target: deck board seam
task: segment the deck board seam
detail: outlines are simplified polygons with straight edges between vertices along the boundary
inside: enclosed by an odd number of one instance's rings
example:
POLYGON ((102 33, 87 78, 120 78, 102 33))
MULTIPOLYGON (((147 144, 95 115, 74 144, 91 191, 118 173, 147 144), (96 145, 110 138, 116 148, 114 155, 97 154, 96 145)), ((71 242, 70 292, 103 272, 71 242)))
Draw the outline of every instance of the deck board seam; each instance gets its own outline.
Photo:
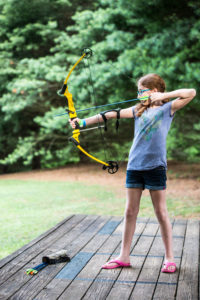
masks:
MULTIPOLYGON (((159 230, 159 224, 157 223, 150 223, 149 221, 149 224, 157 224, 158 226, 158 227, 155 234, 151 244, 149 248, 147 253, 146 254, 140 270, 137 277, 136 282, 136 283, 140 280, 138 280, 143 269, 143 267, 145 263, 149 253, 154 242, 155 238, 155 237, 157 234, 159 230)), ((128 300, 130 299, 134 291, 134 289, 136 285, 135 283, 130 293, 128 300)))
MULTIPOLYGON (((154 296, 156 291, 157 285, 159 281, 160 273, 161 275, 161 271, 163 264, 164 260, 164 256, 160 267, 160 272, 159 270, 157 279, 152 295, 152 300, 154 299, 154 296)), ((175 225, 175 219, 173 219, 172 224, 172 230, 175 225)))
POLYGON ((45 238, 50 234, 57 230, 57 229, 63 225, 75 216, 76 215, 70 215, 64 220, 60 222, 53 227, 48 230, 37 237, 17 250, 6 257, 1 259, 0 261, 0 270, 7 264, 9 263, 17 257, 22 254, 36 244, 40 241, 45 238), (4 259, 10 259, 4 263, 4 259), (2 262, 3 264, 2 266, 1 264, 2 262))
MULTIPOLYGON (((12 297, 21 289, 34 278, 30 276, 30 278, 28 278, 28 280, 21 285, 18 290, 15 290, 11 295, 10 294, 8 299, 10 299, 12 297)), ((79 222, 74 224, 75 225, 66 232, 61 236, 60 236, 55 240, 57 240, 63 237, 67 232, 71 231, 71 229, 76 227, 77 226, 84 220, 87 218, 87 215, 81 215, 84 216, 83 219, 79 220, 79 222)), ((25 265, 24 265, 21 267, 14 273, 11 275, 14 276, 17 272, 21 271, 28 262, 26 262, 25 265)), ((48 243, 47 247, 40 252, 34 257, 30 258, 33 259, 39 255, 46 249, 50 246, 49 245, 48 243)), ((1 285, 5 283, 5 280, 0 286, 1 288, 1 285)), ((96 220, 101 217, 98 217, 94 220, 96 220)), ((77 238, 75 236, 75 238, 73 240, 77 238)), ((92 225, 94 222, 93 220, 92 225)), ((46 238, 48 236, 47 234, 46 238)), ((43 288, 45 288, 44 286, 43 288)))
POLYGON ((188 220, 185 227, 185 228, 183 244, 181 253, 180 266, 178 271, 177 282, 175 293, 174 296, 176 300, 178 290, 179 282, 180 282, 179 280, 181 268, 181 265, 183 257, 183 253, 186 240, 186 233, 188 225, 188 220))
MULTIPOLYGON (((94 251, 94 255, 93 254, 88 262, 89 264, 89 262, 99 249, 103 246, 110 237, 112 234, 116 229, 123 221, 123 217, 117 227, 113 230, 99 247, 95 253, 94 251)), ((79 272, 75 278, 69 283, 59 296, 58 298, 60 298, 63 294, 70 286, 72 284, 73 280, 77 280, 75 279, 77 278, 79 273, 82 271, 85 266, 79 271, 79 272)), ((110 222, 113 218, 111 217, 102 227, 96 234, 98 234, 98 232, 100 232, 105 225, 110 222)), ((91 285, 92 285, 94 281, 92 281, 90 286, 88 288, 84 294, 81 299, 82 299, 89 289, 91 285)), ((89 243, 94 237, 94 236, 87 242, 89 243)), ((95 278, 96 278, 101 271, 101 270, 100 268, 99 272, 95 278)), ((79 252, 86 246, 84 245, 80 250, 79 252)), ((55 275, 54 279, 56 277, 55 275)))
MULTIPOLYGON (((141 232, 142 233, 138 234, 137 239, 130 251, 131 254, 138 243, 141 237, 142 235, 143 237, 143 232, 144 232, 147 226, 150 222, 148 222, 152 219, 148 218, 145 223, 143 220, 143 222, 139 222, 137 223, 141 223, 145 224, 145 226, 141 232)), ((113 284, 109 290, 106 296, 107 297, 108 297, 116 281, 114 281, 113 284)), ((122 271, 122 268, 119 272, 119 273, 117 277, 118 279, 122 271)), ((114 251, 117 249, 121 242, 120 240, 120 242, 117 247, 116 247, 114 251)), ((109 260, 113 254, 113 252, 111 256, 110 254, 110 257, 109 260)))
MULTIPOLYGON (((36 293, 38 294, 44 289, 45 289, 48 284, 55 278, 57 274, 56 275, 47 282, 46 282, 45 286, 42 287, 41 290, 40 290, 36 293)), ((101 216, 96 216, 96 220, 95 218, 92 223, 91 223, 86 227, 84 231, 87 230, 88 227, 92 226, 93 223, 97 221, 100 217, 101 216)), ((85 215, 86 216, 85 218, 81 220, 78 224, 75 224, 75 226, 73 228, 80 224, 82 221, 86 219, 86 218, 87 217, 89 216, 85 215)), ((83 233, 82 231, 79 235, 74 238, 71 242, 73 242, 76 238, 77 240, 77 237, 81 235, 83 233)), ((59 239, 63 237, 66 233, 66 232, 60 237, 59 238, 59 239)), ((59 272, 65 267, 63 266, 64 267, 60 270, 59 271, 59 272)), ((32 298, 34 299, 36 296, 36 295, 32 298)), ((22 286, 23 287, 28 281, 22 286)), ((13 296, 16 292, 12 295, 13 296)), ((71 230, 70 228, 69 231, 71 230)), ((30 277, 30 279, 29 282, 31 279, 30 277)))
MULTIPOLYGON (((99 275, 101 273, 102 269, 99 269, 99 271, 96 275, 94 279, 88 287, 87 289, 82 296, 81 299, 83 299, 89 290, 91 286, 95 281, 99 275)), ((104 242, 97 250, 96 252, 98 252, 99 248, 101 248, 106 242, 110 237, 110 236, 114 234, 112 232, 110 235, 104 242)), ((114 250, 113 249, 113 253, 119 246, 121 242, 121 240, 116 246, 114 250)), ((118 226, 122 223, 124 219, 122 218, 121 222, 118 226)), ((108 260, 109 260, 112 255, 113 254, 111 254, 108 260)), ((107 296, 109 294, 108 292, 107 296)))
MULTIPOLYGON (((87 216, 86 214, 79 222, 74 224, 74 226, 70 228, 65 232, 64 233, 63 235, 56 237, 55 238, 54 240, 53 238, 53 242, 55 242, 63 236, 68 232, 72 230, 71 229, 75 227, 84 220, 87 216)), ((16 273, 21 271, 24 267, 26 265, 30 262, 29 261, 25 261, 25 263, 23 265, 19 266, 19 267, 13 274, 12 272, 11 278, 13 275, 14 277, 16 273)), ((49 247, 50 244, 46 244, 48 245, 45 245, 44 249, 40 250, 39 251, 36 255, 31 257, 31 260, 33 260, 49 247)), ((8 280, 7 279, 3 280, 0 284, 0 287, 8 280)), ((49 234, 44 237, 46 238, 50 235, 49 234)), ((19 254, 22 255, 25 251, 21 253, 19 254)), ((32 279, 31 278, 31 276, 30 278, 27 282, 32 279)), ((38 241, 38 242, 42 241, 42 239, 38 241)), ((48 242, 51 243, 52 243, 52 239, 51 241, 48 242)), ((32 247, 29 248, 25 250, 28 250, 32 247)), ((59 226, 57 229, 58 229, 61 227, 59 226)), ((64 221, 63 226, 65 223, 64 221)), ((33 246, 36 244, 31 245, 33 246)), ((1 267, 0 271, 2 269, 1 267)), ((9 278, 10 280, 10 277, 9 278)))
POLYGON ((107 216, 79 215, 71 215, 7 257, 3 258, 0 264, 4 280, 0 285, 1 292, 0 299, 23 299, 30 289, 29 299, 57 299, 65 299, 65 295, 78 295, 77 300, 90 298, 90 296, 98 298, 98 295, 105 296, 105 299, 114 299, 116 292, 126 297, 122 299, 127 300, 142 293, 144 289, 148 294, 150 300, 157 299, 166 291, 171 295, 171 299, 178 299, 183 295, 190 296, 194 295, 194 300, 200 296, 200 245, 198 244, 200 239, 200 221, 194 222, 194 220, 170 220, 173 228, 175 243, 175 251, 178 267, 175 276, 170 275, 169 278, 161 273, 164 256, 163 247, 160 243, 161 236, 159 223, 152 218, 138 219, 137 224, 141 224, 134 235, 134 239, 131 245, 130 257, 138 257, 137 267, 137 271, 133 270, 133 275, 131 269, 126 271, 122 268, 117 269, 109 277, 105 271, 101 269, 101 264, 115 256, 119 256, 121 240, 119 237, 123 220, 123 217, 107 216), (51 267, 38 275, 33 277, 27 278, 21 273, 29 264, 37 262, 40 258, 40 256, 47 248, 49 252, 67 247, 68 247, 69 254, 73 260, 77 255, 77 273, 72 279, 63 277, 60 285, 57 285, 56 277, 67 265, 63 264, 55 268, 51 267), (88 254, 88 261, 81 258, 83 253, 88 254), (84 286, 81 290, 76 292, 76 288, 84 286), (98 269, 93 263, 98 264, 98 269), (155 270, 151 269, 154 265, 155 270), (57 244, 53 245, 56 240, 57 244), (70 234, 69 232, 74 229, 70 234))

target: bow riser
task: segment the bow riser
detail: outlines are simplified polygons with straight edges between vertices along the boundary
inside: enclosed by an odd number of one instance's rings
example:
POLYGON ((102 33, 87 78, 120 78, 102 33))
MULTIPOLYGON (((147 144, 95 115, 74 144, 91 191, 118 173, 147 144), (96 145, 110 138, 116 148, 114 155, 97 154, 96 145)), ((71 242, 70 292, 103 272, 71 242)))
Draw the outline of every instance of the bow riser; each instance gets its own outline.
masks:
POLYGON ((72 95, 69 91, 67 86, 64 94, 64 95, 67 99, 68 105, 68 111, 70 119, 73 120, 75 118, 77 118, 77 115, 73 100, 72 95))

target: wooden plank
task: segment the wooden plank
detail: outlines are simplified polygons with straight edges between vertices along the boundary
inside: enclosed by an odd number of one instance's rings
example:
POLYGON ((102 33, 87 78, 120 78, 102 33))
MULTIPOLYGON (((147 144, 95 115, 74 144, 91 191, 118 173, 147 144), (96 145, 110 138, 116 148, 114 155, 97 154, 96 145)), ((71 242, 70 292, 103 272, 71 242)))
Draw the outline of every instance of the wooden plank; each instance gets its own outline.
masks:
POLYGON ((134 248, 134 254, 137 255, 147 255, 154 239, 157 233, 158 229, 158 222, 156 222, 152 219, 149 219, 148 223, 140 238, 134 248), (151 236, 149 237, 146 236, 151 236))
MULTIPOLYGON (((1 291, 0 295, 6 299, 15 293, 17 297, 19 293, 19 299, 25 297, 26 294, 26 300, 33 293, 35 288, 36 292, 38 288, 46 284, 46 280, 48 280, 54 266, 49 266, 40 272, 34 277, 28 276, 24 273, 26 269, 38 264, 41 263, 41 258, 44 254, 44 252, 41 252, 35 257, 34 253, 32 254, 34 258, 32 259, 30 254, 27 261, 25 265, 20 265, 17 272, 10 277, 1 287, 1 291)), ((65 235, 63 231, 59 232, 59 233, 55 240, 47 236, 48 244, 44 246, 50 247, 49 249, 45 248, 48 255, 48 250, 52 250, 54 252, 66 247, 70 256, 70 247, 67 247, 67 244, 70 243, 77 238, 77 236, 81 234, 88 226, 94 222, 98 218, 95 216, 85 217, 84 220, 81 216, 79 219, 77 215, 76 221, 82 218, 82 221, 77 224, 78 225, 73 224, 72 228, 69 227, 65 233, 65 235)), ((63 264, 59 264, 57 268, 62 268, 63 264)))
MULTIPOLYGON (((145 228, 147 231, 146 227, 148 222, 152 222, 151 221, 149 218, 143 218, 141 221, 141 217, 139 221, 140 222, 136 222, 136 227, 134 235, 132 240, 130 254, 133 255, 133 249, 138 242, 140 238, 144 233, 145 228)), ((112 255, 114 255, 118 256, 120 253, 121 247, 121 243, 120 243, 116 250, 116 253, 112 255)), ((123 228, 120 233, 121 238, 122 236, 122 232, 123 228)))
MULTIPOLYGON (((107 270, 99 269, 96 277, 91 277, 92 281, 89 288, 85 294, 82 298, 85 299, 92 299, 90 300, 97 298, 97 300, 100 294, 103 298, 101 299, 106 299, 102 294, 106 289, 106 287, 110 285, 111 281, 113 280, 111 275, 109 275, 109 274, 111 270, 107 270), (101 275, 99 274, 104 274, 105 272, 105 275, 101 275)), ((98 251, 100 253, 102 253, 101 259, 103 263, 103 264, 112 257, 112 253, 114 252, 121 241, 121 236, 120 234, 116 234, 116 230, 106 241, 98 251), (106 253, 105 256, 103 253, 106 253)), ((117 273, 120 270, 116 270, 117 273)))
POLYGON ((159 225, 152 222, 151 226, 148 226, 148 230, 144 234, 142 243, 137 251, 146 254, 146 258, 144 259, 144 263, 137 279, 137 281, 133 288, 133 290, 131 294, 130 299, 143 299, 147 300, 152 298, 157 281, 160 270, 161 263, 163 259, 163 256, 159 254, 162 253, 162 244, 156 241, 159 239, 160 234, 159 225), (145 244, 147 245, 145 250, 145 244), (144 248, 145 251, 141 249, 144 248))
MULTIPOLYGON (((122 227, 122 223, 120 223, 118 227, 117 227, 112 235, 108 236, 109 233, 104 230, 105 234, 96 235, 96 237, 104 237, 104 245, 100 248, 98 242, 95 246, 95 243, 89 244, 83 249, 86 251, 91 251, 92 253, 96 252, 90 261, 75 279, 67 288, 59 299, 81 299, 85 294, 101 270, 101 266, 108 260, 111 254, 116 247, 120 242, 121 238, 122 227), (110 247, 111 244, 112 250, 110 247), (106 252, 101 251, 107 251, 106 252)), ((93 241, 97 239, 93 239, 93 241)), ((120 221, 121 222, 121 218, 120 221)))
POLYGON ((92 258, 82 271, 79 274, 64 291, 62 295, 57 299, 62 300, 71 299, 75 299, 77 300, 82 298, 87 291, 90 286, 93 282, 100 271, 101 267, 107 259, 108 259, 109 255, 101 255, 95 254, 92 258))
POLYGON ((46 236, 51 234, 64 224, 70 220, 70 219, 74 217, 75 216, 71 215, 66 218, 47 231, 43 233, 39 236, 31 241, 27 244, 22 247, 11 254, 0 260, 0 269, 5 265, 14 259, 21 254, 21 253, 30 248, 39 241, 45 238, 46 236))
MULTIPOLYGON (((70 285, 65 291, 59 299, 81 299, 87 291, 94 280, 101 270, 101 266, 109 259, 112 253, 109 251, 113 251, 113 247, 115 245, 119 244, 121 240, 122 233, 123 227, 121 223, 116 229, 110 238, 106 242, 103 247, 102 246, 99 253, 99 251, 93 256, 91 260, 88 264, 82 271, 79 275, 70 285), (110 250, 110 244, 112 247, 110 250), (105 250, 107 252, 101 252, 105 250)), ((89 243, 84 249, 86 251, 90 251, 95 252, 99 247, 99 243, 97 242, 100 236, 96 235, 96 237, 92 240, 93 244, 89 243)), ((140 224, 137 228, 137 233, 141 232, 140 227, 144 227, 144 224, 140 224)), ((114 254, 118 256, 118 253, 114 254)))
MULTIPOLYGON (((15 297, 22 298, 27 297, 27 290, 30 290, 29 295, 27 299, 31 299, 41 291, 55 275, 58 272, 66 265, 64 262, 63 264, 53 265, 49 266, 43 270, 36 276, 32 282, 28 282, 14 295, 13 299, 15 299, 15 297)), ((96 222, 98 222, 99 217, 95 216, 88 216, 72 230, 67 234, 63 236, 53 244, 54 249, 57 251, 61 249, 66 249, 69 254, 70 257, 73 257, 73 248, 77 247, 77 241, 81 240, 82 236, 87 229, 96 222)))
MULTIPOLYGON (((47 299, 49 300, 58 298, 71 282, 76 275, 74 272, 74 276, 69 278, 67 276, 71 273, 66 271, 68 269, 73 270, 73 260, 77 258, 76 256, 81 253, 86 255, 89 253, 83 252, 84 248, 95 236, 102 228, 105 224, 109 222, 109 217, 101 217, 98 219, 79 235, 77 235, 75 239, 69 246, 70 252, 70 256, 72 257, 72 261, 68 265, 64 266, 64 268, 60 268, 59 265, 54 266, 53 270, 46 280, 45 284, 44 284, 38 288, 36 286, 36 292, 34 289, 34 295, 36 298, 33 299, 47 299), (64 275, 63 273, 64 278, 60 278, 60 271, 63 269, 65 270, 64 275)), ((83 257, 84 262, 87 263, 87 260, 83 257)), ((93 253, 90 253, 92 258, 93 253)), ((68 247, 65 248, 68 249, 68 247)), ((82 266, 83 268, 83 263, 82 266)))
POLYGON ((140 272, 144 263, 145 257, 143 256, 140 257, 138 256, 131 268, 123 268, 120 273, 108 295, 106 298, 107 300, 124 299, 129 299, 129 298, 134 287, 136 283, 140 272), (117 296, 118 298, 115 297, 117 296))
POLYGON ((82 220, 87 216, 81 215, 78 216, 75 216, 69 219, 64 223, 63 222, 60 226, 56 226, 56 230, 52 230, 48 231, 48 234, 43 234, 43 238, 37 239, 37 242, 32 243, 32 242, 29 244, 33 245, 29 247, 27 244, 26 247, 24 251, 20 251, 17 257, 13 257, 14 259, 9 261, 8 263, 4 264, 0 270, 0 286, 8 279, 13 275, 14 275, 31 260, 32 260, 36 257, 50 245, 53 243, 65 233, 63 232, 68 232, 82 220))
POLYGON ((154 291, 157 281, 158 275, 160 271, 160 265, 162 261, 162 258, 156 257, 147 257, 144 263, 142 270, 136 283, 132 293, 130 299, 146 299, 144 300, 152 299, 154 291))
MULTIPOLYGON (((108 296, 109 298, 109 294, 115 282, 118 278, 123 269, 120 268, 116 269, 106 270, 102 269, 96 278, 83 298, 84 300, 87 299, 107 299, 108 296)), ((158 225, 152 224, 148 224, 145 228, 144 232, 149 232, 150 228, 147 227, 151 227, 151 233, 153 233, 157 231, 158 227, 158 225)), ((143 238, 144 237, 140 236, 138 241, 135 245, 134 251, 135 253, 135 248, 137 248, 140 243, 140 242, 143 238)), ((149 250, 149 244, 144 244, 144 247, 146 247, 146 252, 150 251, 149 250)), ((131 270, 125 269, 124 268, 123 272, 128 272, 131 270)), ((121 244, 119 244, 116 250, 119 251, 120 245, 121 244)), ((118 293, 120 300, 122 296, 123 295, 119 294, 118 293)), ((111 259, 115 257, 115 255, 114 254, 111 258, 111 259)), ((120 283, 125 280, 122 280, 117 283, 120 283)), ((145 253, 145 249, 143 249, 143 253, 145 253)), ((116 297, 116 293, 115 292, 115 297, 116 297)), ((123 276, 122 279, 124 278, 123 276)))
MULTIPOLYGON (((116 294, 121 299, 128 299, 134 286, 139 274, 143 264, 144 263, 145 255, 141 256, 134 255, 134 248, 137 243, 139 240, 147 225, 144 221, 148 222, 148 219, 143 219, 143 222, 140 222, 136 224, 136 228, 131 248, 131 254, 130 252, 131 259, 131 263, 132 267, 130 268, 123 268, 120 273, 111 290, 106 299, 116 299, 116 294)), ((120 249, 117 249, 118 255, 120 249)))
POLYGON ((182 252, 185 235, 186 227, 187 222, 181 222, 177 220, 176 220, 173 225, 173 249, 174 251, 175 261, 177 265, 177 270, 176 272, 172 274, 164 273, 160 272, 160 273, 154 294, 154 299, 161 299, 165 300, 174 299, 176 294, 177 283, 179 274, 180 263, 182 252))
POLYGON ((199 295, 199 236, 200 222, 190 220, 187 225, 187 220, 176 220, 173 225, 173 239, 175 260, 179 269, 173 274, 160 273, 164 256, 164 249, 158 222, 153 219, 138 219, 136 230, 131 247, 131 258, 132 268, 122 268, 111 270, 102 270, 101 266, 107 261, 119 255, 121 244, 121 237, 123 225, 121 217, 72 216, 60 223, 33 241, 1 261, 2 267, 0 271, 2 283, 0 287, 0 300, 13 299, 11 300, 28 299, 40 300, 45 299, 51 300, 58 299, 96 299, 125 299, 155 299, 170 300, 174 299, 181 300, 197 300, 199 295), (49 266, 33 277, 24 274, 26 268, 39 264, 43 255, 57 251, 63 248, 67 250, 72 260, 70 264, 65 263, 49 266))
POLYGON ((199 295, 198 294, 198 282, 199 260, 199 221, 189 220, 187 225, 185 241, 183 250, 183 254, 181 264, 180 275, 178 281, 178 285, 176 299, 179 300, 197 300, 199 295))

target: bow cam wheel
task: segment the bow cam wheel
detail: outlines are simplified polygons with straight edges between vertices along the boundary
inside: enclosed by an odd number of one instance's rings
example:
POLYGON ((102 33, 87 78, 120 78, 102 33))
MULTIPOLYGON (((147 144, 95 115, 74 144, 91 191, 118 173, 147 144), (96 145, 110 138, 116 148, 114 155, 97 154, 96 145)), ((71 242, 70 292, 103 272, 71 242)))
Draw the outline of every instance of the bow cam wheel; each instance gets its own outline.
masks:
POLYGON ((117 172, 119 168, 118 163, 115 161, 108 161, 106 162, 110 165, 108 166, 104 165, 103 168, 104 170, 108 169, 108 173, 111 174, 113 174, 117 172))
POLYGON ((93 53, 92 49, 88 48, 84 48, 82 52, 83 55, 85 52, 85 55, 86 53, 85 58, 90 58, 93 54, 93 53))

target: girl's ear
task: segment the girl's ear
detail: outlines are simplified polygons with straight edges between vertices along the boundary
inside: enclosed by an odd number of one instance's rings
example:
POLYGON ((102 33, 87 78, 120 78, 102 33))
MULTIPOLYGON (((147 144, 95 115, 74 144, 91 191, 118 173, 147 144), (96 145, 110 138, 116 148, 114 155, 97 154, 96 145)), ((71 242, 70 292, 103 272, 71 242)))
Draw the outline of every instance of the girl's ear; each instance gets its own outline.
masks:
POLYGON ((154 87, 153 92, 158 92, 158 90, 159 89, 155 88, 154 87))

